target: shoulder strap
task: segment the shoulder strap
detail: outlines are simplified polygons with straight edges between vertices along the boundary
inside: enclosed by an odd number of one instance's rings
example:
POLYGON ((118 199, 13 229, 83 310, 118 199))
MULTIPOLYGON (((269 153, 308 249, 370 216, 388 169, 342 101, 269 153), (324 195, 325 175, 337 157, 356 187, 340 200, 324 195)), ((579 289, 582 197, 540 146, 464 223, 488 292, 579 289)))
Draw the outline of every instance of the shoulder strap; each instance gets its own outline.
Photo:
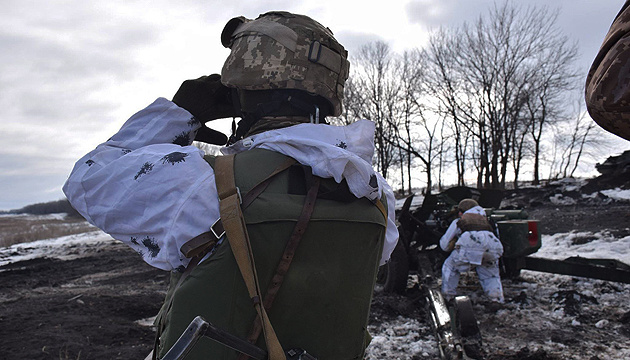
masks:
POLYGON ((269 360, 285 360, 286 358, 261 301, 262 297, 246 226, 240 205, 242 200, 235 184, 234 169, 234 155, 217 157, 215 165, 216 180, 220 203, 219 203, 221 218, 232 250, 254 306, 262 323, 262 328, 269 354, 269 360))
MULTIPOLYGON (((311 184, 307 193, 304 205, 301 213, 289 239, 286 245, 275 273, 266 291, 263 304, 266 311, 270 311, 277 294, 284 280, 285 275, 288 271, 298 246, 307 227, 312 215, 317 197, 320 184, 320 178, 313 176, 310 168, 305 168, 306 184, 311 184)), ((248 338, 249 342, 255 344, 262 330, 262 323, 258 317, 254 322, 248 338)), ((246 360, 248 356, 241 354, 237 360, 246 360)))
POLYGON ((387 210, 385 207, 385 206, 381 200, 382 199, 377 199, 374 203, 375 205, 384 217, 387 222, 388 217, 387 210))

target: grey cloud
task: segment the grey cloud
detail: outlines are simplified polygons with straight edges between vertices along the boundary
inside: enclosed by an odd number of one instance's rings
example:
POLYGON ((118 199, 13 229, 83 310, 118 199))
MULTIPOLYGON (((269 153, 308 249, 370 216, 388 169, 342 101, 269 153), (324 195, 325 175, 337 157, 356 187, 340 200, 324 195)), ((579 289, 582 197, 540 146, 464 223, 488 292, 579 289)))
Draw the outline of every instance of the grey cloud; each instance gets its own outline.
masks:
POLYGON ((106 100, 95 100, 89 96, 93 91, 113 84, 132 81, 137 75, 134 69, 141 69, 142 65, 136 62, 129 54, 132 50, 157 40, 154 30, 151 26, 137 22, 133 24, 118 27, 113 25, 102 26, 92 23, 84 28, 75 29, 67 24, 58 24, 53 21, 40 25, 40 30, 31 29, 22 33, 0 32, 0 63, 4 69, 0 78, 0 91, 4 94, 0 101, 0 117, 12 119, 28 118, 31 124, 63 122, 82 117, 90 113, 104 115, 101 111, 108 107, 106 100), (101 35, 95 28, 106 32, 106 36, 101 35))
POLYGON ((348 50, 350 58, 357 53, 362 46, 372 42, 379 41, 385 41, 382 37, 376 34, 370 33, 364 33, 348 31, 341 31, 335 34, 335 38, 348 50))
MULTIPOLYGON (((540 0, 520 0, 518 1, 507 1, 516 6, 525 9, 532 6, 539 8, 544 7, 552 11, 559 10, 557 25, 561 32, 571 40, 579 39, 580 57, 578 66, 586 71, 596 54, 611 23, 623 4, 622 0, 595 1, 589 0, 558 0, 554 1, 540 0)), ((481 16, 486 14, 495 4, 502 5, 505 1, 483 0, 469 0, 465 1, 449 0, 411 0, 406 7, 407 16, 411 22, 424 25, 428 28, 435 28, 441 26, 458 26, 466 22, 471 23, 481 16)))
POLYGON ((604 38, 613 20, 621 8, 623 1, 597 1, 580 0, 578 1, 563 1, 561 11, 558 20, 559 27, 572 39, 579 39, 581 57, 579 61, 586 72, 590 64, 595 57, 604 38))
POLYGON ((465 21, 469 21, 473 20, 494 3, 492 0, 470 0, 466 1, 446 0, 412 0, 406 6, 407 15, 410 22, 424 25, 428 28, 432 28, 441 26, 458 25, 465 21))
POLYGON ((235 11, 239 11, 243 14, 240 14, 249 18, 254 18, 261 14, 271 11, 291 11, 291 9, 297 7, 301 1, 281 0, 269 0, 262 2, 239 2, 234 8, 235 11))
POLYGON ((35 34, 0 34, 0 45, 3 49, 0 59, 1 63, 6 66, 24 69, 24 65, 29 65, 24 71, 29 76, 47 76, 51 78, 63 79, 70 74, 76 77, 87 76, 95 73, 110 72, 114 75, 120 69, 129 68, 137 65, 128 57, 127 52, 141 44, 153 42, 156 38, 143 28, 141 31, 128 30, 119 32, 116 36, 91 41, 86 39, 74 39, 69 43, 55 40, 50 37, 42 37, 35 34), (134 41, 130 45, 129 41, 134 41))

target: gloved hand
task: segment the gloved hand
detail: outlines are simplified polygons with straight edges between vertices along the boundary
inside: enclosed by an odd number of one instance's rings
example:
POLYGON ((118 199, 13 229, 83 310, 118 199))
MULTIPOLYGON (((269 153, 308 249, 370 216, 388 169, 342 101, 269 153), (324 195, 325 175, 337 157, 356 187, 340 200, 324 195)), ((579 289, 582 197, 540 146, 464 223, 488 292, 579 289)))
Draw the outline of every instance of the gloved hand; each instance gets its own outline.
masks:
POLYGON ((190 112, 194 117, 202 123, 216 119, 234 117, 238 115, 234 109, 232 103, 231 90, 222 84, 220 75, 216 74, 207 76, 203 76, 197 79, 184 81, 171 101, 190 112))
POLYGON ((228 142, 228 137, 224 134, 220 132, 210 128, 204 125, 198 130, 198 131, 194 140, 210 144, 219 145, 224 145, 228 142))
POLYGON ((211 144, 224 145, 227 143, 227 136, 222 133, 207 127, 203 124, 209 121, 217 119, 239 116, 233 107, 232 103, 231 90, 220 82, 220 75, 216 74, 207 76, 203 76, 197 79, 184 81, 177 92, 174 96, 172 101, 192 114, 196 119, 202 123, 202 126, 198 131, 195 140, 211 144))

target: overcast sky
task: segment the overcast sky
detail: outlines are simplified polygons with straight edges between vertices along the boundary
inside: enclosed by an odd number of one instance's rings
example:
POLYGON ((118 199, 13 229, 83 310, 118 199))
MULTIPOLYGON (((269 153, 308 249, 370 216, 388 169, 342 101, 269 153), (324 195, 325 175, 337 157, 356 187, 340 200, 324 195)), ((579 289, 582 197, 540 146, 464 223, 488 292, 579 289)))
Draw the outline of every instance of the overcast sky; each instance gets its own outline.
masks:
MULTIPOLYGON (((33 203, 63 199, 61 188, 76 160, 112 135, 128 117, 160 96, 171 98, 183 80, 219 71, 228 53, 220 44, 220 31, 230 18, 242 15, 252 19, 269 10, 285 10, 308 15, 330 28, 339 40, 351 53, 365 43, 376 40, 386 41, 397 51, 423 46, 432 28, 460 24, 465 21, 473 21, 494 4, 493 0, 389 0, 385 2, 346 0, 265 0, 255 1, 233 0, 115 0, 101 1, 79 0, 3 0, 0 18, 0 210, 15 209, 33 203)), ((623 0, 521 0, 514 2, 521 5, 544 5, 561 10, 558 24, 564 33, 579 43, 581 53, 580 64, 586 71, 623 0)), ((630 147, 630 143, 620 142, 619 152, 630 147)), ((610 154, 602 154, 601 162, 610 154)))

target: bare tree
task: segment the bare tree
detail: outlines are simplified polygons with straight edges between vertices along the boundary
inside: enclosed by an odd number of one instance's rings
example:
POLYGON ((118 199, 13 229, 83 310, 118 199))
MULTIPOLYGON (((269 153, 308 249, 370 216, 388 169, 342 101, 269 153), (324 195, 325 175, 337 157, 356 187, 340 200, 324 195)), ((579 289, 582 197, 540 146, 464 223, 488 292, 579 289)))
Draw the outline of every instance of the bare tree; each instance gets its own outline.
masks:
MULTIPOLYGON (((563 105, 569 101, 569 96, 582 82, 574 63, 577 58, 577 45, 555 31, 547 40, 542 47, 535 61, 531 65, 532 69, 527 91, 526 119, 528 123, 527 131, 533 143, 533 184, 537 185, 540 181, 541 144, 544 131, 548 126, 566 119, 567 107, 563 105)), ((554 23, 557 16, 557 12, 553 17, 554 23)))
MULTIPOLYGON (((576 56, 576 47, 570 45, 565 37, 561 35, 555 25, 557 12, 549 12, 547 8, 527 8, 513 7, 506 2, 503 6, 495 6, 486 17, 481 17, 472 25, 466 23, 460 28, 439 30, 431 39, 428 49, 434 75, 430 80, 438 105, 437 110, 452 123, 456 152, 455 156, 458 162, 463 161, 461 154, 469 153, 477 169, 477 186, 504 188, 509 166, 517 173, 524 156, 524 132, 541 130, 550 119, 549 110, 558 106, 555 102, 574 79, 576 72, 571 72, 570 67, 576 56), (541 105, 547 106, 547 113, 542 117, 541 105), (466 150, 462 150, 462 144, 466 144, 466 150)), ((458 165, 458 175, 465 171, 465 166, 458 165)))
POLYGON ((397 106, 397 86, 391 74, 394 70, 391 51, 388 45, 383 42, 375 42, 363 46, 358 53, 352 60, 354 65, 351 77, 351 85, 346 96, 348 100, 346 106, 349 117, 369 119, 375 123, 376 127, 375 144, 377 169, 386 177, 389 169, 397 157, 398 153, 394 145, 396 142, 395 131, 393 127, 397 106))
POLYGON ((365 105, 366 98, 360 94, 360 90, 354 80, 354 76, 350 76, 344 85, 344 90, 343 113, 337 117, 328 117, 327 121, 334 125, 341 126, 348 125, 360 118, 361 118, 362 110, 365 105))
POLYGON ((557 154, 558 159, 554 158, 551 164, 550 175, 550 179, 573 177, 580 164, 584 158, 592 155, 590 151, 604 148, 601 129, 588 117, 582 106, 582 99, 580 99, 577 106, 572 119, 556 124, 555 128, 554 145, 554 154, 557 154))
MULTIPOLYGON (((427 93, 429 93, 432 109, 443 121, 448 120, 452 134, 450 138, 454 142, 453 155, 457 173, 457 185, 465 185, 465 172, 470 129, 462 115, 460 96, 461 92, 461 74, 457 69, 455 60, 458 55, 459 38, 459 32, 447 30, 443 28, 435 33, 430 39, 426 54, 427 62, 427 69, 425 77, 427 93)), ((445 152, 441 152, 440 166, 447 161, 444 156, 445 152)), ((445 127, 441 127, 443 138, 446 138, 443 131, 445 127)))

